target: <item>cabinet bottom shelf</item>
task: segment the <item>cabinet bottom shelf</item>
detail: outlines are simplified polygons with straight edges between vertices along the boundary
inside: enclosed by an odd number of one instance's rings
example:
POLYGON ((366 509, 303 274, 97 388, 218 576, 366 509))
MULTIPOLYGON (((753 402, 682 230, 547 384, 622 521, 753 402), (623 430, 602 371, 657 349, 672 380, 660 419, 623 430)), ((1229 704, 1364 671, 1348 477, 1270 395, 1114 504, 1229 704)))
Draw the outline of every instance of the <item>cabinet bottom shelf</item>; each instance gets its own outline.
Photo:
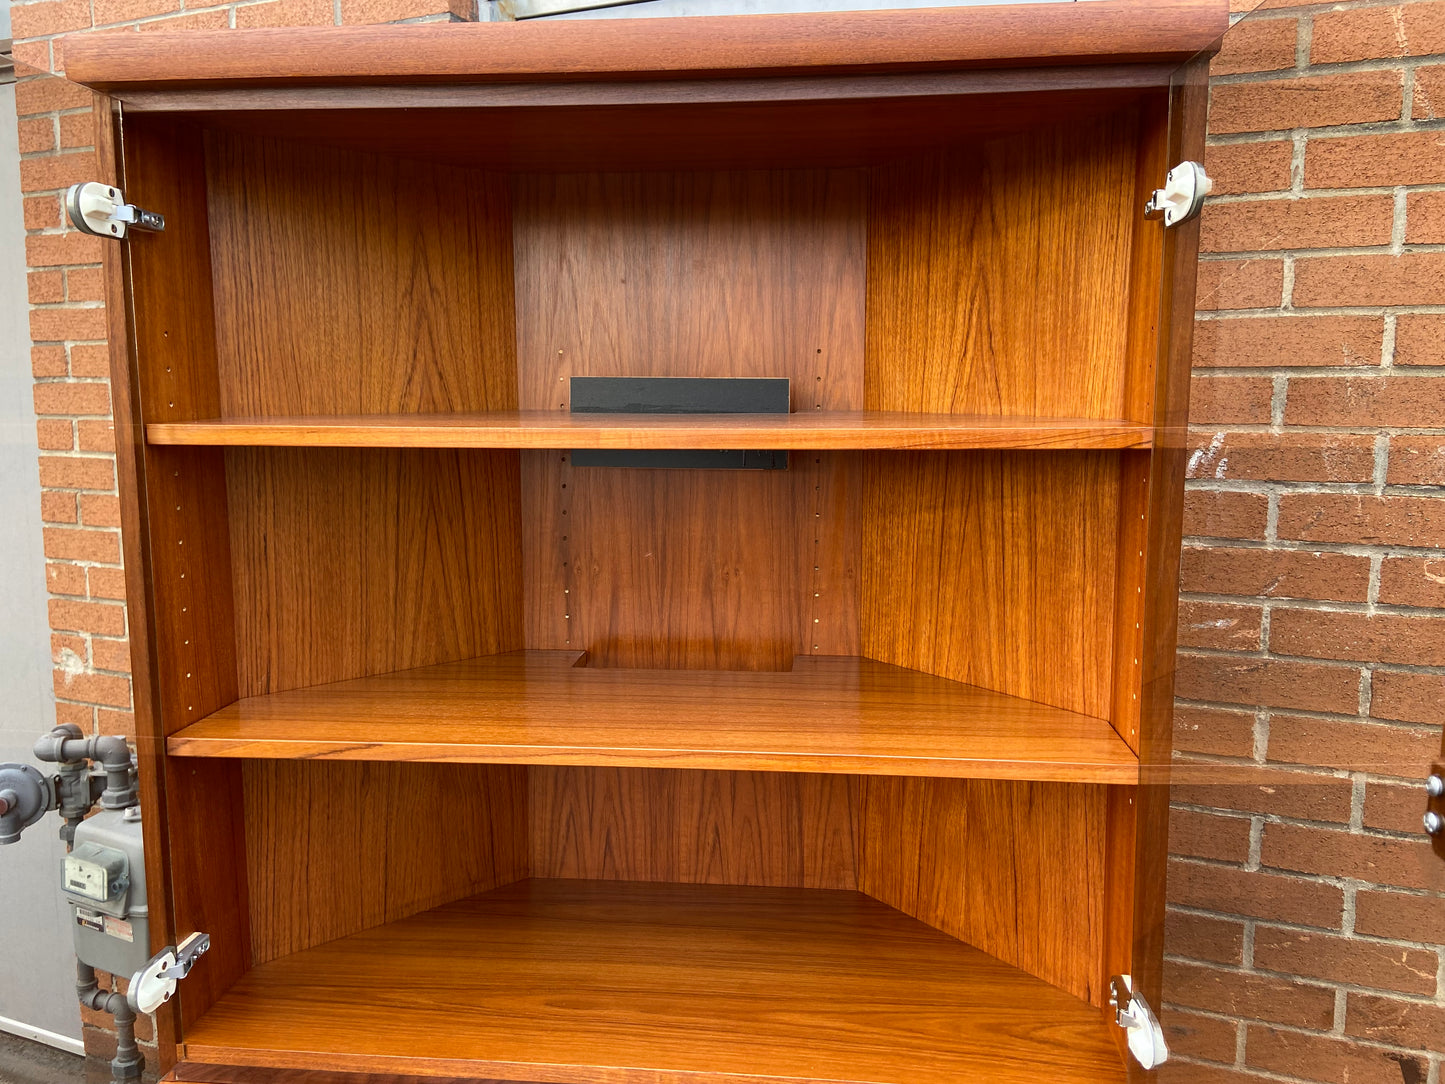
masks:
POLYGON ((255 966, 187 1030, 179 1052, 186 1061, 209 1064, 591 1084, 743 1084, 779 1081, 951 1084, 972 1078, 1002 1084, 1123 1082, 1126 1075, 1101 1010, 858 892, 533 878, 255 966))

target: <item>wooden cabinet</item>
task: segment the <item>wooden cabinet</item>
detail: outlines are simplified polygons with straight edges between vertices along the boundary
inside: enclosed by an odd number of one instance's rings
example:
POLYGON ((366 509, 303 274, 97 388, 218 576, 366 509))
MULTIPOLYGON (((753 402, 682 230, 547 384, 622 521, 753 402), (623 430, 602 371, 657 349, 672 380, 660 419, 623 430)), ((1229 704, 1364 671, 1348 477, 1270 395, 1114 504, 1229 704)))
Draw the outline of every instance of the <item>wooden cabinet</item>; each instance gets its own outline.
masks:
POLYGON ((330 1073, 620 1084, 1125 1080, 1131 1069, 1109 1000, 1115 974, 1158 1005, 1176 577, 1197 221, 1168 228, 1141 212, 1173 164, 1201 156, 1207 55, 1227 20, 1223 0, 1098 2, 919 12, 99 36, 67 44, 69 74, 103 94, 105 153, 128 200, 166 215, 167 228, 110 246, 108 265, 140 745, 159 936, 208 931, 214 944, 159 1020, 167 1063, 181 1080, 337 1080, 330 1073), (787 378, 788 414, 588 414, 570 411, 572 377, 787 378), (669 454, 729 448, 788 454, 786 469, 691 469, 669 454), (643 468, 572 462, 597 450, 655 452, 643 468))

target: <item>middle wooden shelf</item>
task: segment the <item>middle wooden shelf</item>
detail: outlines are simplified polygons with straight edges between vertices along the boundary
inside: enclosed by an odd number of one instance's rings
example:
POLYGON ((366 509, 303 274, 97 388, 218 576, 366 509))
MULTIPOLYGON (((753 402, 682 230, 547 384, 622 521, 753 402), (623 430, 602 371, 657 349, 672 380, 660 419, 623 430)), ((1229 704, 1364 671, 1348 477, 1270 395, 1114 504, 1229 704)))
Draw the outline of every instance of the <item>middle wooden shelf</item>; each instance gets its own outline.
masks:
POLYGON ((1152 447, 1153 431, 1150 425, 1123 420, 870 411, 850 412, 803 411, 786 414, 576 414, 564 411, 498 411, 483 413, 274 416, 221 418, 147 424, 146 437, 150 444, 224 446, 545 449, 735 449, 800 450, 1135 449, 1152 447))
POLYGON ((1129 784, 1138 782, 1139 760, 1108 721, 860 657, 799 656, 789 671, 649 670, 587 667, 583 652, 521 651, 243 698, 178 731, 167 740, 172 756, 590 765, 810 772, 1129 784))

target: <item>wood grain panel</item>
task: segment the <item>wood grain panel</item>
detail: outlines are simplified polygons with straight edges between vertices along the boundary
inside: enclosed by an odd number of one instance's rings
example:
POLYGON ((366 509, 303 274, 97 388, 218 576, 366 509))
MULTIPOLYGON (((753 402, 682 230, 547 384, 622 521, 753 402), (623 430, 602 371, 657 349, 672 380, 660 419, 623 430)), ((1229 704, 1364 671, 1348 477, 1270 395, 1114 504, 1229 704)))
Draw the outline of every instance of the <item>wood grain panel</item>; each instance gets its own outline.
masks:
MULTIPOLYGON (((859 170, 742 173, 527 176, 518 178, 515 192, 519 380, 523 409, 566 411, 572 375, 788 377, 795 411, 857 410, 861 407, 864 288, 864 176, 859 170)), ((564 454, 526 456, 524 481, 529 647, 586 649, 592 665, 783 670, 815 641, 799 634, 812 612, 812 595, 838 600, 850 589, 841 576, 815 588, 811 554, 814 524, 799 523, 800 507, 817 508, 818 464, 786 472, 659 471, 573 468, 564 454)), ((840 562, 827 562, 819 573, 832 577, 840 562)))
POLYGON ((596 668, 580 666, 574 652, 516 652, 242 699, 169 739, 172 754, 217 757, 596 765, 659 768, 703 768, 1064 780, 1130 783, 1138 780, 1138 761, 1107 722, 865 659, 800 656, 789 672, 596 668))
POLYGON ((853 865, 853 832, 847 777, 785 773, 534 767, 531 771, 532 875, 550 877, 836 889, 856 889, 853 865))
POLYGON ((70 77, 98 89, 182 84, 409 83, 594 76, 624 78, 641 73, 707 76, 1009 66, 1018 62, 1068 63, 1083 60, 1181 60, 1215 47, 1228 24, 1225 0, 1103 0, 1088 5, 1021 9, 1007 5, 971 7, 965 11, 929 10, 613 21, 496 23, 456 26, 296 28, 248 31, 241 35, 190 31, 180 40, 163 33, 153 40, 80 39, 66 66, 70 77))
POLYGON ((526 769, 513 767, 392 764, 338 764, 301 761, 245 761, 243 767, 253 963, 265 962, 526 877, 528 860, 526 769))
MULTIPOLYGON (((145 501, 143 535, 127 537, 127 567, 143 573, 143 589, 136 591, 133 573, 128 581, 134 647, 150 656, 136 676, 151 685, 137 696, 137 727, 154 741, 237 699, 234 620, 223 454, 219 449, 147 448, 142 459, 142 477, 120 475, 120 488, 145 501)), ((124 129, 125 187, 128 197, 167 216, 167 231, 133 236, 126 244, 131 295, 136 301, 128 307, 137 396, 130 405, 132 421, 185 421, 215 414, 219 409, 202 142, 199 130, 177 120, 149 118, 124 129)), ((166 768, 163 793, 169 881, 156 895, 153 908, 164 915, 156 934, 207 931, 215 944, 197 981, 178 997, 182 1026, 198 1018, 249 966, 244 844, 239 828, 239 777, 234 764, 166 768)))
MULTIPOLYGON (((1133 792, 1136 822, 1133 894, 1112 896, 1111 907, 1133 908, 1131 971, 1136 987, 1151 1004, 1157 1004, 1162 991, 1166 868, 1168 854, 1169 778, 1172 744, 1180 547, 1182 527, 1193 315, 1200 222, 1197 218, 1176 228, 1159 230, 1162 313, 1155 371, 1154 414, 1157 435, 1148 470, 1149 514, 1144 550, 1142 646, 1140 677, 1139 751, 1145 784, 1133 792)), ((1203 154, 1208 100, 1208 65, 1200 60, 1181 69, 1170 92, 1166 160, 1198 159, 1203 154)))
POLYGON ((1107 1027, 1090 1005, 859 893, 802 889, 531 880, 257 966, 186 1037, 186 1057, 202 1062, 603 1084, 760 1084, 764 1081, 950 1084, 969 1079, 1011 1084, 1121 1082, 1124 1073, 1107 1027))
POLYGON ((1130 241, 1139 211, 1134 195, 1138 122, 1131 109, 1099 119, 1040 129, 875 170, 870 221, 866 408, 1115 418, 1124 417, 1130 241))
POLYGON ((156 445, 327 447, 722 449, 938 449, 1062 449, 1148 447, 1154 435, 1151 425, 1106 420, 1011 418, 895 412, 808 412, 776 415, 609 415, 569 414, 553 410, 472 414, 407 414, 213 419, 146 426, 146 439, 156 445))
POLYGON ((175 1066, 172 1072, 161 1079, 164 1083, 179 1082, 186 1084, 492 1084, 494 1082, 473 1077, 459 1078, 419 1077, 413 1075, 340 1073, 323 1070, 293 1069, 262 1069, 246 1066, 209 1065, 196 1062, 185 1062, 175 1066))
POLYGON ((858 170, 772 172, 526 175, 517 179, 514 193, 518 356, 522 409, 566 409, 568 377, 575 375, 789 377, 795 411, 862 409, 866 177, 858 170))
POLYGON ((524 520, 537 531, 529 643, 541 647, 586 649, 591 666, 652 668, 786 670, 798 650, 797 631, 807 599, 795 556, 802 542, 795 522, 800 476, 792 471, 712 471, 573 468, 568 457, 538 452, 545 487, 528 493, 545 510, 524 520))
MULTIPOLYGON (((125 246, 103 245, 102 268, 118 487, 121 549, 127 599, 131 600, 126 617, 129 642, 139 797, 144 814, 142 828, 150 917, 151 951, 175 942, 171 920, 171 888, 164 728, 160 717, 154 621, 150 605, 145 456, 141 394, 142 379, 133 357, 129 299, 129 263, 125 246)), ((124 162, 121 153, 121 118, 118 104, 99 94, 92 105, 94 113, 97 181, 125 189, 124 162)), ((172 1063, 180 1020, 180 1006, 174 999, 154 1013, 155 1037, 161 1062, 172 1063)))
POLYGON ((241 695, 248 696, 483 655, 521 647, 522 592, 520 578, 518 473, 515 455, 507 452, 275 450, 234 449, 227 454, 236 591, 236 621, 241 695))
POLYGON ((1119 468, 1115 454, 1085 453, 882 453, 864 458, 861 642, 864 656, 1107 719, 1113 706, 1113 641, 1118 532, 1119 468))
POLYGON ((859 890, 1098 1006, 1108 998, 1098 976, 1103 940, 1104 788, 1069 784, 935 779, 857 778, 853 785, 859 890))
POLYGON ((209 138, 211 252, 216 274, 217 349, 221 382, 221 414, 229 415, 512 409, 516 401, 510 221, 506 183, 495 175, 216 131, 209 138))

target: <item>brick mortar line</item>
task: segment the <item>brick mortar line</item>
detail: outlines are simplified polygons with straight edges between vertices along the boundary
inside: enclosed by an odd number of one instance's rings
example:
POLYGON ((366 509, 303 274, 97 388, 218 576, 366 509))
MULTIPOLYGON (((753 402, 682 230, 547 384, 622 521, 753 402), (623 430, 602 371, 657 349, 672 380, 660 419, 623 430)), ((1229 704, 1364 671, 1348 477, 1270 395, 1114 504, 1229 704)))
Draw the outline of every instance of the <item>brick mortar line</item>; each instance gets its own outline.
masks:
MULTIPOLYGON (((1217 962, 1208 962, 1198 965, 1191 958, 1175 956, 1166 953, 1166 958, 1237 975, 1292 980, 1300 985, 1325 990, 1385 997, 1433 1007, 1440 1003, 1434 995, 1420 995, 1388 988, 1367 986, 1357 983, 1266 969, 1252 965, 1248 967, 1224 965, 1217 962)), ((1270 1027, 1271 1022, 1256 1019, 1252 1021, 1270 1027)), ((1356 1038, 1335 1032, 1335 1036, 1341 1038, 1356 1038)), ((1165 1001, 1165 1004, 1182 1005, 1182 1003, 1165 1001)), ((1353 934, 1345 939, 1354 940, 1353 934)))
MULTIPOLYGON (((1237 872, 1254 872, 1276 876, 1284 876, 1334 888, 1353 887, 1357 890, 1362 887, 1370 891, 1378 889, 1399 890, 1408 886, 1399 886, 1347 876, 1320 874, 1274 866, 1262 867, 1258 870, 1247 870, 1239 864, 1197 856, 1171 855, 1172 861, 1212 869, 1231 870, 1237 872)), ((1270 922, 1255 915, 1242 915, 1238 912, 1201 908, 1201 913, 1221 915, 1237 915, 1255 922, 1270 922)), ((1360 833, 1347 831, 1336 831, 1341 836, 1357 837, 1360 833)), ((1315 929, 1330 930, 1334 927, 1309 927, 1315 929)), ((1424 1000, 1424 995, 1414 995, 1424 1000)))
MULTIPOLYGON (((1206 1017, 1221 1022, 1250 1024, 1275 1030, 1280 1030, 1306 1036, 1344 1038, 1354 1044, 1396 1053, 1403 1053, 1422 1059, 1428 1056, 1428 1052, 1367 1038, 1350 1036, 1334 1036, 1330 1032, 1292 1024, 1288 1025, 1246 1016, 1238 1016, 1216 1010, 1165 1000, 1164 1005, 1167 1010, 1206 1017)), ((1175 962, 1192 964, 1201 963, 1212 966, 1215 962, 1167 953, 1165 959, 1175 962)), ((1225 1064, 1209 1059, 1194 1059, 1203 1064, 1214 1065, 1225 1064)), ((1319 1084, 1319 1081, 1310 1081, 1306 1084, 1319 1084)), ((1175 1055, 1171 1053, 1170 1061, 1174 1061, 1175 1055)), ((1190 1056, 1180 1055, 1184 1059, 1190 1056)), ((1369 992, 1376 992, 1374 987, 1369 992)))
MULTIPOLYGON (((1389 603, 1346 602, 1341 600, 1302 598, 1293 596, 1262 598, 1258 596, 1232 595, 1221 593, 1180 592, 1180 601, 1238 605, 1238 599, 1257 599, 1260 607, 1317 613, 1346 613, 1361 616, 1398 616, 1439 620, 1442 616, 1442 608, 1389 603)), ((1438 666, 1445 672, 1445 662, 1438 666)), ((65 491, 65 487, 57 487, 56 491, 65 491)))
POLYGON ((1183 548, 1202 550, 1225 548, 1238 548, 1268 550, 1283 550, 1293 552, 1326 553, 1349 556, 1371 556, 1385 550, 1389 555, 1406 556, 1439 556, 1442 551, 1435 547, 1415 547, 1386 543, 1348 543, 1291 539, 1279 539, 1272 541, 1231 538, 1227 536, 1186 535, 1183 540, 1183 548))
MULTIPOLYGON (((1420 737, 1432 737, 1441 730, 1441 724, 1388 719, 1344 713, 1282 707, 1266 707, 1266 711, 1318 721, 1407 729, 1418 729, 1430 731, 1420 737)), ((1188 753, 1187 757, 1215 757, 1207 762, 1248 767, 1315 768, 1321 770, 1335 770, 1328 765, 1306 764, 1284 761, 1270 761, 1263 765, 1247 759, 1225 757, 1218 755, 1188 753)), ((1238 711, 1242 710, 1240 704, 1223 701, 1199 700, 1176 696, 1176 704, 1197 708, 1211 708, 1238 711)), ((1420 676, 1434 677, 1441 676, 1435 673, 1426 673, 1420 676)), ((1352 769, 1336 769, 1346 771, 1352 769)))
POLYGON ((1383 186, 1378 185, 1337 188, 1313 188, 1295 192, 1291 189, 1265 189, 1256 191, 1224 193, 1209 196, 1203 206, 1206 212, 1210 207, 1246 203, 1277 203, 1335 199, 1364 195, 1388 195, 1398 191, 1404 191, 1410 194, 1445 191, 1445 182, 1425 182, 1427 183, 1383 186))
POLYGON ((1289 84, 1311 79, 1353 74, 1396 71, 1409 75, 1419 68, 1437 67, 1445 61, 1445 52, 1419 54, 1414 53, 1382 58, 1364 58, 1355 60, 1310 62, 1306 66, 1283 67, 1250 71, 1211 73, 1210 80, 1211 88, 1218 86, 1238 86, 1264 83, 1289 84))
MULTIPOLYGON (((1195 314, 1196 322, 1219 319, 1256 318, 1279 316, 1367 316, 1372 317, 1426 315, 1445 315, 1445 304, 1426 304, 1422 303, 1364 306, 1327 305, 1294 307, 1276 306, 1253 306, 1236 309, 1198 309, 1195 314)), ((1246 258, 1241 261, 1234 257, 1225 255, 1208 259, 1201 257, 1201 263, 1224 262, 1253 262, 1265 257, 1246 258)), ((1280 253, 1266 258, 1272 261, 1283 257, 1280 253)), ((1412 371, 1415 366, 1400 366, 1412 371)))
POLYGON ((1445 243, 1416 243, 1404 244, 1397 248, 1393 242, 1383 242, 1377 245, 1343 246, 1312 246, 1293 245, 1276 248, 1237 250, 1230 249, 1202 250, 1199 254, 1201 262, 1222 262, 1228 260, 1266 260, 1290 257, 1306 260, 1388 255, 1398 256, 1438 254, 1445 251, 1445 243))
POLYGON ((1445 131, 1445 117, 1408 117, 1403 115, 1386 119, 1345 122, 1335 124, 1252 130, 1235 132, 1211 132, 1206 139, 1206 147, 1258 142, 1281 142, 1298 137, 1311 141, 1370 136, 1429 133, 1445 131))
MULTIPOLYGON (((1180 648, 1176 654, 1183 656, 1225 658, 1245 662, 1275 661, 1338 665, 1357 669, 1385 665, 1426 676, 1445 676, 1445 664, 1422 664, 1370 661, 1286 654, 1271 650, 1267 647, 1248 651, 1242 650, 1190 646, 1180 648)), ((1286 711, 1290 709, 1269 707, 1273 710, 1286 711)))
MULTIPOLYGON (((1420 834, 1418 829, 1404 830, 1387 829, 1368 825, 1353 825, 1347 822, 1292 817, 1249 810, 1240 810, 1229 807, 1211 806, 1188 803, 1176 803, 1171 800, 1170 808, 1231 820, 1260 821, 1263 825, 1275 824, 1291 827, 1301 827, 1340 832, 1353 836, 1370 833, 1372 838, 1386 838, 1401 841, 1417 841, 1420 834)), ((1208 856, 1180 854, 1180 857, 1208 857, 1208 856)))

